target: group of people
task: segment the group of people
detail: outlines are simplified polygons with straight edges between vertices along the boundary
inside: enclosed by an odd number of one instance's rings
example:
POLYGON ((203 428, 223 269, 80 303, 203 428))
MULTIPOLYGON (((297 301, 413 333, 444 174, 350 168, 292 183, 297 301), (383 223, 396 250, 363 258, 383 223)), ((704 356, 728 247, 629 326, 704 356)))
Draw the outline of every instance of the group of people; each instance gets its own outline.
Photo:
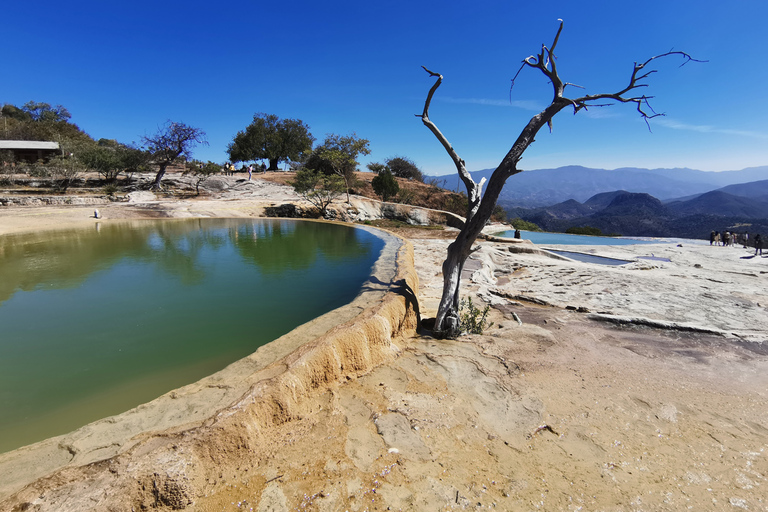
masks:
MULTIPOLYGON (((247 172, 249 181, 251 180, 254 171, 259 172, 265 173, 267 168, 263 161, 260 166, 256 166, 255 168, 253 164, 247 166, 243 165, 239 172, 243 172, 247 172)), ((224 166, 221 170, 224 175, 228 175, 233 176, 235 172, 238 172, 236 169, 234 164, 230 162, 226 162, 224 166)))
POLYGON ((744 249, 754 244, 756 256, 758 253, 762 256, 763 241, 761 235, 757 233, 751 240, 748 232, 740 233, 726 231, 722 234, 718 231, 713 230, 710 234, 710 245, 734 246, 737 244, 742 244, 744 249))

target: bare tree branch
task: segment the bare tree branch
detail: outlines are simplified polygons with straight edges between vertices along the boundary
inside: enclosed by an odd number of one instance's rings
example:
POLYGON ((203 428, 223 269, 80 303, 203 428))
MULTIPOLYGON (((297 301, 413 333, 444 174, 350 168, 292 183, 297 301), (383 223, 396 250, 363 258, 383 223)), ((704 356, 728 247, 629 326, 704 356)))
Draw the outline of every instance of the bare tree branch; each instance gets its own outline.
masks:
POLYGON ((639 64, 635 63, 627 85, 616 92, 584 95, 580 97, 570 98, 565 96, 565 86, 581 87, 563 81, 559 75, 555 53, 564 25, 560 19, 560 25, 550 47, 542 45, 539 53, 525 58, 513 78, 510 88, 510 96, 516 80, 524 68, 529 67, 537 70, 550 80, 553 90, 553 98, 548 106, 529 120, 491 176, 484 195, 480 196, 484 182, 475 184, 466 168, 465 162, 458 155, 448 140, 429 118, 429 109, 434 95, 442 82, 443 76, 422 66, 429 75, 437 79, 427 95, 422 114, 418 115, 443 146, 453 161, 468 193, 469 205, 466 222, 453 243, 449 245, 446 259, 443 264, 443 291, 435 322, 433 333, 438 336, 456 336, 460 331, 459 310, 459 293, 462 269, 465 261, 472 251, 472 245, 490 217, 507 178, 522 171, 517 166, 527 148, 534 142, 536 134, 546 125, 551 129, 554 116, 563 109, 570 106, 575 114, 590 107, 601 107, 621 103, 634 103, 637 111, 650 127, 649 120, 665 114, 656 112, 648 102, 653 96, 634 94, 648 85, 645 81, 657 70, 647 68, 654 61, 663 57, 680 56, 684 59, 683 65, 691 61, 698 61, 685 52, 671 51, 653 57, 639 64))
POLYGON ((468 200, 468 208, 467 219, 473 217, 476 212, 480 202, 482 193, 482 187, 485 181, 484 177, 479 184, 475 183, 470 174, 467 170, 465 162, 458 154, 447 139, 438 128, 435 123, 430 120, 428 114, 432 99, 436 91, 442 83, 443 76, 423 66, 421 67, 432 77, 438 77, 434 84, 430 89, 425 102, 422 114, 416 116, 421 118, 424 125, 428 127, 442 145, 453 161, 459 175, 464 183, 467 190, 468 200))

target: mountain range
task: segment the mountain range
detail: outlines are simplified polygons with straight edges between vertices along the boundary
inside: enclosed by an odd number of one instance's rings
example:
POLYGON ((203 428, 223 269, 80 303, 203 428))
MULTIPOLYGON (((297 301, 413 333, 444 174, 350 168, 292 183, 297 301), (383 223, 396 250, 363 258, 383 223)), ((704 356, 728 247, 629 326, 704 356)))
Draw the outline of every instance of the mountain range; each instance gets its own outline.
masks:
MULTIPOLYGON (((660 169, 625 168, 611 170, 572 166, 553 169, 544 169, 525 171, 509 178, 497 202, 504 208, 517 207, 539 207, 552 205, 573 199, 582 203, 597 194, 621 190, 638 193, 647 193, 663 201, 690 197, 728 186, 763 180, 768 180, 768 166, 755 167, 734 171, 710 172, 684 168, 660 169)), ((447 176, 427 177, 427 181, 433 181, 441 187, 451 190, 465 190, 455 174, 447 176)), ((493 168, 470 172, 477 183, 483 177, 490 178, 493 168)), ((742 197, 745 192, 724 190, 742 197)))
MULTIPOLYGON (((604 232, 629 236, 657 236, 707 239, 711 230, 768 233, 768 166, 756 167, 736 171, 708 172, 689 169, 652 169, 626 168, 610 170, 568 166, 555 169, 545 169, 523 172, 510 178, 501 193, 498 202, 507 212, 510 218, 516 217, 535 223, 546 231, 562 232, 571 227, 594 227, 604 232)), ((445 188, 457 190, 458 176, 434 178, 445 188)), ((476 182, 491 175, 493 168, 470 173, 476 182)))
POLYGON ((755 182, 726 187, 688 198, 664 202, 646 193, 635 193, 622 190, 597 194, 583 203, 571 199, 548 207, 532 208, 507 208, 508 215, 534 223, 546 231, 562 232, 571 227, 583 227, 588 226, 599 229, 605 233, 629 236, 659 236, 707 239, 711 230, 759 233, 768 233, 768 179, 755 182), (751 196, 738 196, 725 191, 746 192, 751 196))

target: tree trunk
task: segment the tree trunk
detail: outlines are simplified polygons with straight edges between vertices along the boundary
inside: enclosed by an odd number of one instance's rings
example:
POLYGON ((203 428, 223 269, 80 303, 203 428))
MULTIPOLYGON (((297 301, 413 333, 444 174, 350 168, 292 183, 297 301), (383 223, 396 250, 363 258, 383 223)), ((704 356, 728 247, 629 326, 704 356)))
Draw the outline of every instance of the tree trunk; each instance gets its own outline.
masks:
POLYGON ((278 159, 274 159, 270 158, 269 161, 269 166, 267 170, 270 171, 277 171, 279 170, 278 165, 278 159))
POLYGON ((347 204, 351 204, 350 201, 349 185, 348 178, 346 174, 347 173, 342 173, 342 176, 344 180, 345 184, 345 190, 347 198, 347 204))
POLYGON ((160 167, 155 179, 151 187, 152 189, 156 190, 160 188, 160 184, 163 177, 166 171, 168 165, 167 161, 160 164, 160 167))
POLYGON ((460 332, 459 317, 459 305, 461 274, 471 246, 457 240, 449 245, 447 256, 442 265, 443 275, 443 290, 433 330, 435 336, 441 338, 446 337, 450 338, 458 336, 460 332))

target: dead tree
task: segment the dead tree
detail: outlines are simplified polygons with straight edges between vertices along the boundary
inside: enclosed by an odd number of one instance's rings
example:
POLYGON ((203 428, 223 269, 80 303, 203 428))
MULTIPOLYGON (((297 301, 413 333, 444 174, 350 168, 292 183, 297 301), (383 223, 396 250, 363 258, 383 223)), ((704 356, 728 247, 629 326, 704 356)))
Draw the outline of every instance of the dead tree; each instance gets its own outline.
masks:
POLYGON ((159 167, 157 174, 151 188, 158 189, 168 166, 180 160, 187 160, 191 158, 192 149, 198 144, 208 145, 204 131, 179 122, 173 122, 169 120, 154 136, 143 136, 142 140, 152 158, 159 167))
POLYGON ((466 221, 454 242, 449 245, 446 258, 442 265, 444 285, 433 332, 437 337, 452 337, 458 335, 460 329, 458 317, 461 275, 465 261, 473 250, 472 245, 491 216, 502 188, 508 178, 522 171, 517 167, 525 151, 534 141, 536 135, 545 125, 551 127, 553 117, 562 110, 569 107, 576 113, 583 109, 606 106, 617 103, 634 103, 638 113, 645 121, 664 114, 654 112, 648 101, 652 96, 637 94, 639 90, 648 86, 645 80, 657 70, 647 69, 654 60, 675 55, 684 58, 684 64, 694 59, 685 52, 671 51, 652 57, 641 63, 635 63, 627 84, 616 92, 586 95, 573 98, 565 96, 566 87, 574 85, 563 81, 558 74, 555 52, 563 27, 562 19, 551 47, 543 45, 538 55, 525 58, 515 77, 525 68, 532 68, 544 74, 550 81, 553 91, 553 99, 547 107, 529 120, 506 155, 490 177, 484 195, 482 191, 484 179, 476 184, 467 170, 465 163, 428 115, 431 101, 443 78, 440 74, 423 67, 431 77, 438 78, 428 93, 422 113, 417 115, 436 137, 453 161, 460 177, 467 189, 468 205, 466 221))

